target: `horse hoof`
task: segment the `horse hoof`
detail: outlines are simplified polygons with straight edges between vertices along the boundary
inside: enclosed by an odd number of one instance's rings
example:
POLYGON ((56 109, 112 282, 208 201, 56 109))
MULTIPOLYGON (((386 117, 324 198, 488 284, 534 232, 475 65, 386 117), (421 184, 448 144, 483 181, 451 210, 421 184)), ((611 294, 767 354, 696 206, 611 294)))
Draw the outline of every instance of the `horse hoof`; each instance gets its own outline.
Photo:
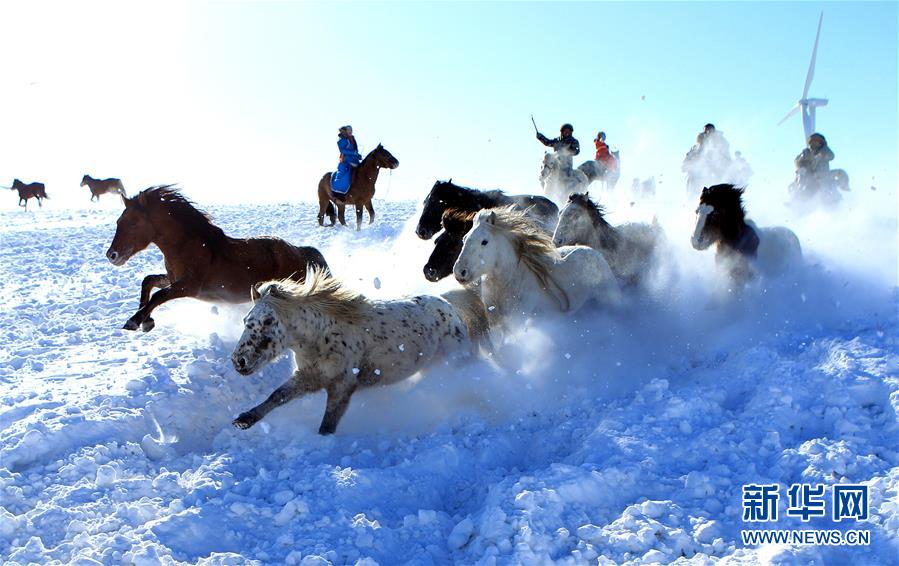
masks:
POLYGON ((141 325, 141 330, 144 332, 148 332, 152 330, 155 326, 155 321, 151 318, 144 321, 141 325))
POLYGON ((233 420, 232 423, 235 427, 244 430, 248 429, 256 423, 252 418, 244 414, 233 420))
POLYGON ((137 322, 133 319, 129 319, 123 326, 122 328, 126 330, 132 331, 136 331, 137 330, 139 326, 137 322))

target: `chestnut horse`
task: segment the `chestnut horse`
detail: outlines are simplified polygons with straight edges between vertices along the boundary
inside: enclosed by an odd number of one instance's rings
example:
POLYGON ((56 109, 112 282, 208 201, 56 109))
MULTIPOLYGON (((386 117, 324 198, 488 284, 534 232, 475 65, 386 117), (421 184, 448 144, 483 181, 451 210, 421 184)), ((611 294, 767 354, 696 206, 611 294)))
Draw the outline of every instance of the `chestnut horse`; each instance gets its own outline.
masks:
POLYGON ((337 209, 336 217, 342 225, 346 226, 345 215, 345 208, 347 204, 355 204, 356 212, 357 230, 361 229, 363 210, 363 206, 367 209, 369 216, 369 225, 374 221, 374 212, 372 201, 375 191, 375 185, 380 168, 394 169, 399 166, 399 161, 387 150, 380 143, 375 149, 371 151, 353 171, 352 182, 344 199, 336 199, 331 190, 331 172, 326 173, 321 179, 318 186, 319 209, 318 218, 319 225, 324 226, 324 216, 328 214, 332 227, 335 223, 335 204, 337 209))
POLYGON ((251 301, 251 289, 255 283, 288 278, 303 282, 308 265, 327 269, 326 261, 320 252, 312 247, 298 247, 278 238, 268 237, 237 239, 229 237, 177 190, 170 185, 148 188, 132 198, 122 197, 125 209, 117 221, 116 233, 106 255, 112 265, 121 266, 137 253, 154 243, 164 255, 166 274, 147 275, 142 281, 139 309, 124 325, 124 329, 150 331, 155 325, 150 313, 158 306, 172 299, 190 297, 213 302, 242 303, 251 301), (161 289, 150 297, 153 288, 161 289))
POLYGON ((101 179, 96 179, 87 174, 82 177, 81 186, 88 186, 91 193, 91 201, 95 200, 99 201, 99 197, 104 194, 111 193, 116 193, 126 197, 124 187, 120 179, 115 178, 101 179))
POLYGON ((36 198, 40 207, 42 207, 42 199, 49 199, 46 193, 44 183, 37 182, 26 184, 18 179, 14 179, 13 185, 9 188, 18 192, 19 199, 18 206, 24 206, 27 211, 27 201, 32 198, 36 198))

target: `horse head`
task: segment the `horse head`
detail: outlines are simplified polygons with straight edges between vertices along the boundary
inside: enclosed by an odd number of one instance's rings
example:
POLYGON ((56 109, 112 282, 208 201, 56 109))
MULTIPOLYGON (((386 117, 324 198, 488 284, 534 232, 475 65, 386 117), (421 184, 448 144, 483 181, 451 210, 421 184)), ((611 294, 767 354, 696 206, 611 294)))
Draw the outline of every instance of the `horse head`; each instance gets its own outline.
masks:
POLYGON ((156 237, 156 230, 150 220, 145 201, 141 202, 142 194, 132 198, 121 196, 125 208, 116 223, 116 231, 113 239, 106 253, 106 257, 113 265, 120 266, 127 262, 131 257, 149 246, 156 237))
POLYGON ((696 210, 697 220, 691 240, 692 247, 697 250, 704 250, 713 244, 723 241, 736 241, 745 223, 745 211, 742 206, 743 189, 727 184, 720 184, 710 187, 705 187, 701 192, 699 205, 696 210))
POLYGON ((436 181, 423 202, 423 209, 416 230, 416 235, 423 240, 428 240, 441 229, 442 216, 447 209, 454 204, 450 199, 452 196, 454 186, 451 179, 448 181, 436 181))
POLYGON ((235 370, 242 375, 250 375, 279 356, 285 347, 286 328, 281 320, 278 310, 265 298, 272 296, 277 301, 279 297, 278 283, 272 283, 264 284, 260 289, 254 288, 256 299, 256 303, 244 319, 244 330, 232 353, 231 359, 235 370))
POLYGON ((379 168, 396 169, 399 165, 399 161, 380 143, 369 155, 374 159, 375 166, 379 168))
POLYGON ((432 282, 437 282, 453 273, 453 267, 462 249, 464 235, 471 230, 473 223, 473 215, 453 210, 448 210, 443 214, 442 221, 445 230, 435 239, 435 247, 423 269, 425 278, 432 282))
POLYGON ((80 185, 82 187, 89 184, 89 181, 93 179, 87 174, 85 174, 82 179, 80 185))

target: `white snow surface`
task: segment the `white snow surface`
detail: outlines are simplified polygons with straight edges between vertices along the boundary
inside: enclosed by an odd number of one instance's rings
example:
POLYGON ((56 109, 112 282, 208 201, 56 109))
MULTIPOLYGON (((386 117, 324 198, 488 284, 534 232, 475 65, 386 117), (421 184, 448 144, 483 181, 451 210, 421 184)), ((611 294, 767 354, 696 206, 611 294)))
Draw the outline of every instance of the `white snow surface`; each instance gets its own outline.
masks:
MULTIPOLYGON (((156 328, 147 334, 119 330, 136 308, 141 277, 162 271, 161 254, 153 247, 118 269, 104 259, 121 206, 109 198, 93 208, 0 211, 0 564, 90 564, 381 564, 708 563, 899 564, 899 366, 896 337, 895 220, 882 231, 894 239, 835 254, 833 242, 863 241, 869 234, 828 236, 829 218, 815 217, 794 228, 802 240, 807 264, 783 280, 759 284, 737 296, 723 290, 710 253, 689 249, 693 203, 627 212, 645 222, 657 215, 672 242, 671 269, 653 294, 614 314, 593 310, 528 326, 492 359, 432 370, 407 382, 357 393, 335 436, 316 435, 323 410, 323 393, 289 403, 246 432, 231 427, 230 420, 263 399, 290 374, 292 361, 286 356, 249 379, 234 372, 229 359, 249 306, 215 306, 190 299, 171 302, 155 312, 156 328), (871 531, 870 547, 742 546, 741 486, 748 483, 778 483, 785 487, 795 483, 867 483, 871 494, 871 518, 863 523, 780 519, 775 528, 857 528, 871 531)), ((209 208, 217 223, 233 236, 270 234, 321 248, 335 273, 374 298, 452 289, 454 281, 429 284, 420 272, 433 244, 415 238, 416 203, 376 202, 378 219, 361 231, 317 227, 313 203, 209 208)))

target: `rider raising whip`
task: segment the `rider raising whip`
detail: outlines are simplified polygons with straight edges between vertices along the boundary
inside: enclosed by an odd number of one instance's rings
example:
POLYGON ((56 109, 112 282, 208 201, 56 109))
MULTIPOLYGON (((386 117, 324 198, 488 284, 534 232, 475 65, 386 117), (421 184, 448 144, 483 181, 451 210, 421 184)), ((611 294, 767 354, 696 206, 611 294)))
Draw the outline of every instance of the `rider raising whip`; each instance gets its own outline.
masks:
POLYGON ((538 131, 536 137, 544 146, 551 147, 559 155, 560 159, 563 163, 563 167, 567 170, 572 168, 572 157, 580 153, 580 148, 578 140, 573 137, 573 125, 566 123, 561 126, 560 131, 560 136, 553 139, 548 138, 538 131))

